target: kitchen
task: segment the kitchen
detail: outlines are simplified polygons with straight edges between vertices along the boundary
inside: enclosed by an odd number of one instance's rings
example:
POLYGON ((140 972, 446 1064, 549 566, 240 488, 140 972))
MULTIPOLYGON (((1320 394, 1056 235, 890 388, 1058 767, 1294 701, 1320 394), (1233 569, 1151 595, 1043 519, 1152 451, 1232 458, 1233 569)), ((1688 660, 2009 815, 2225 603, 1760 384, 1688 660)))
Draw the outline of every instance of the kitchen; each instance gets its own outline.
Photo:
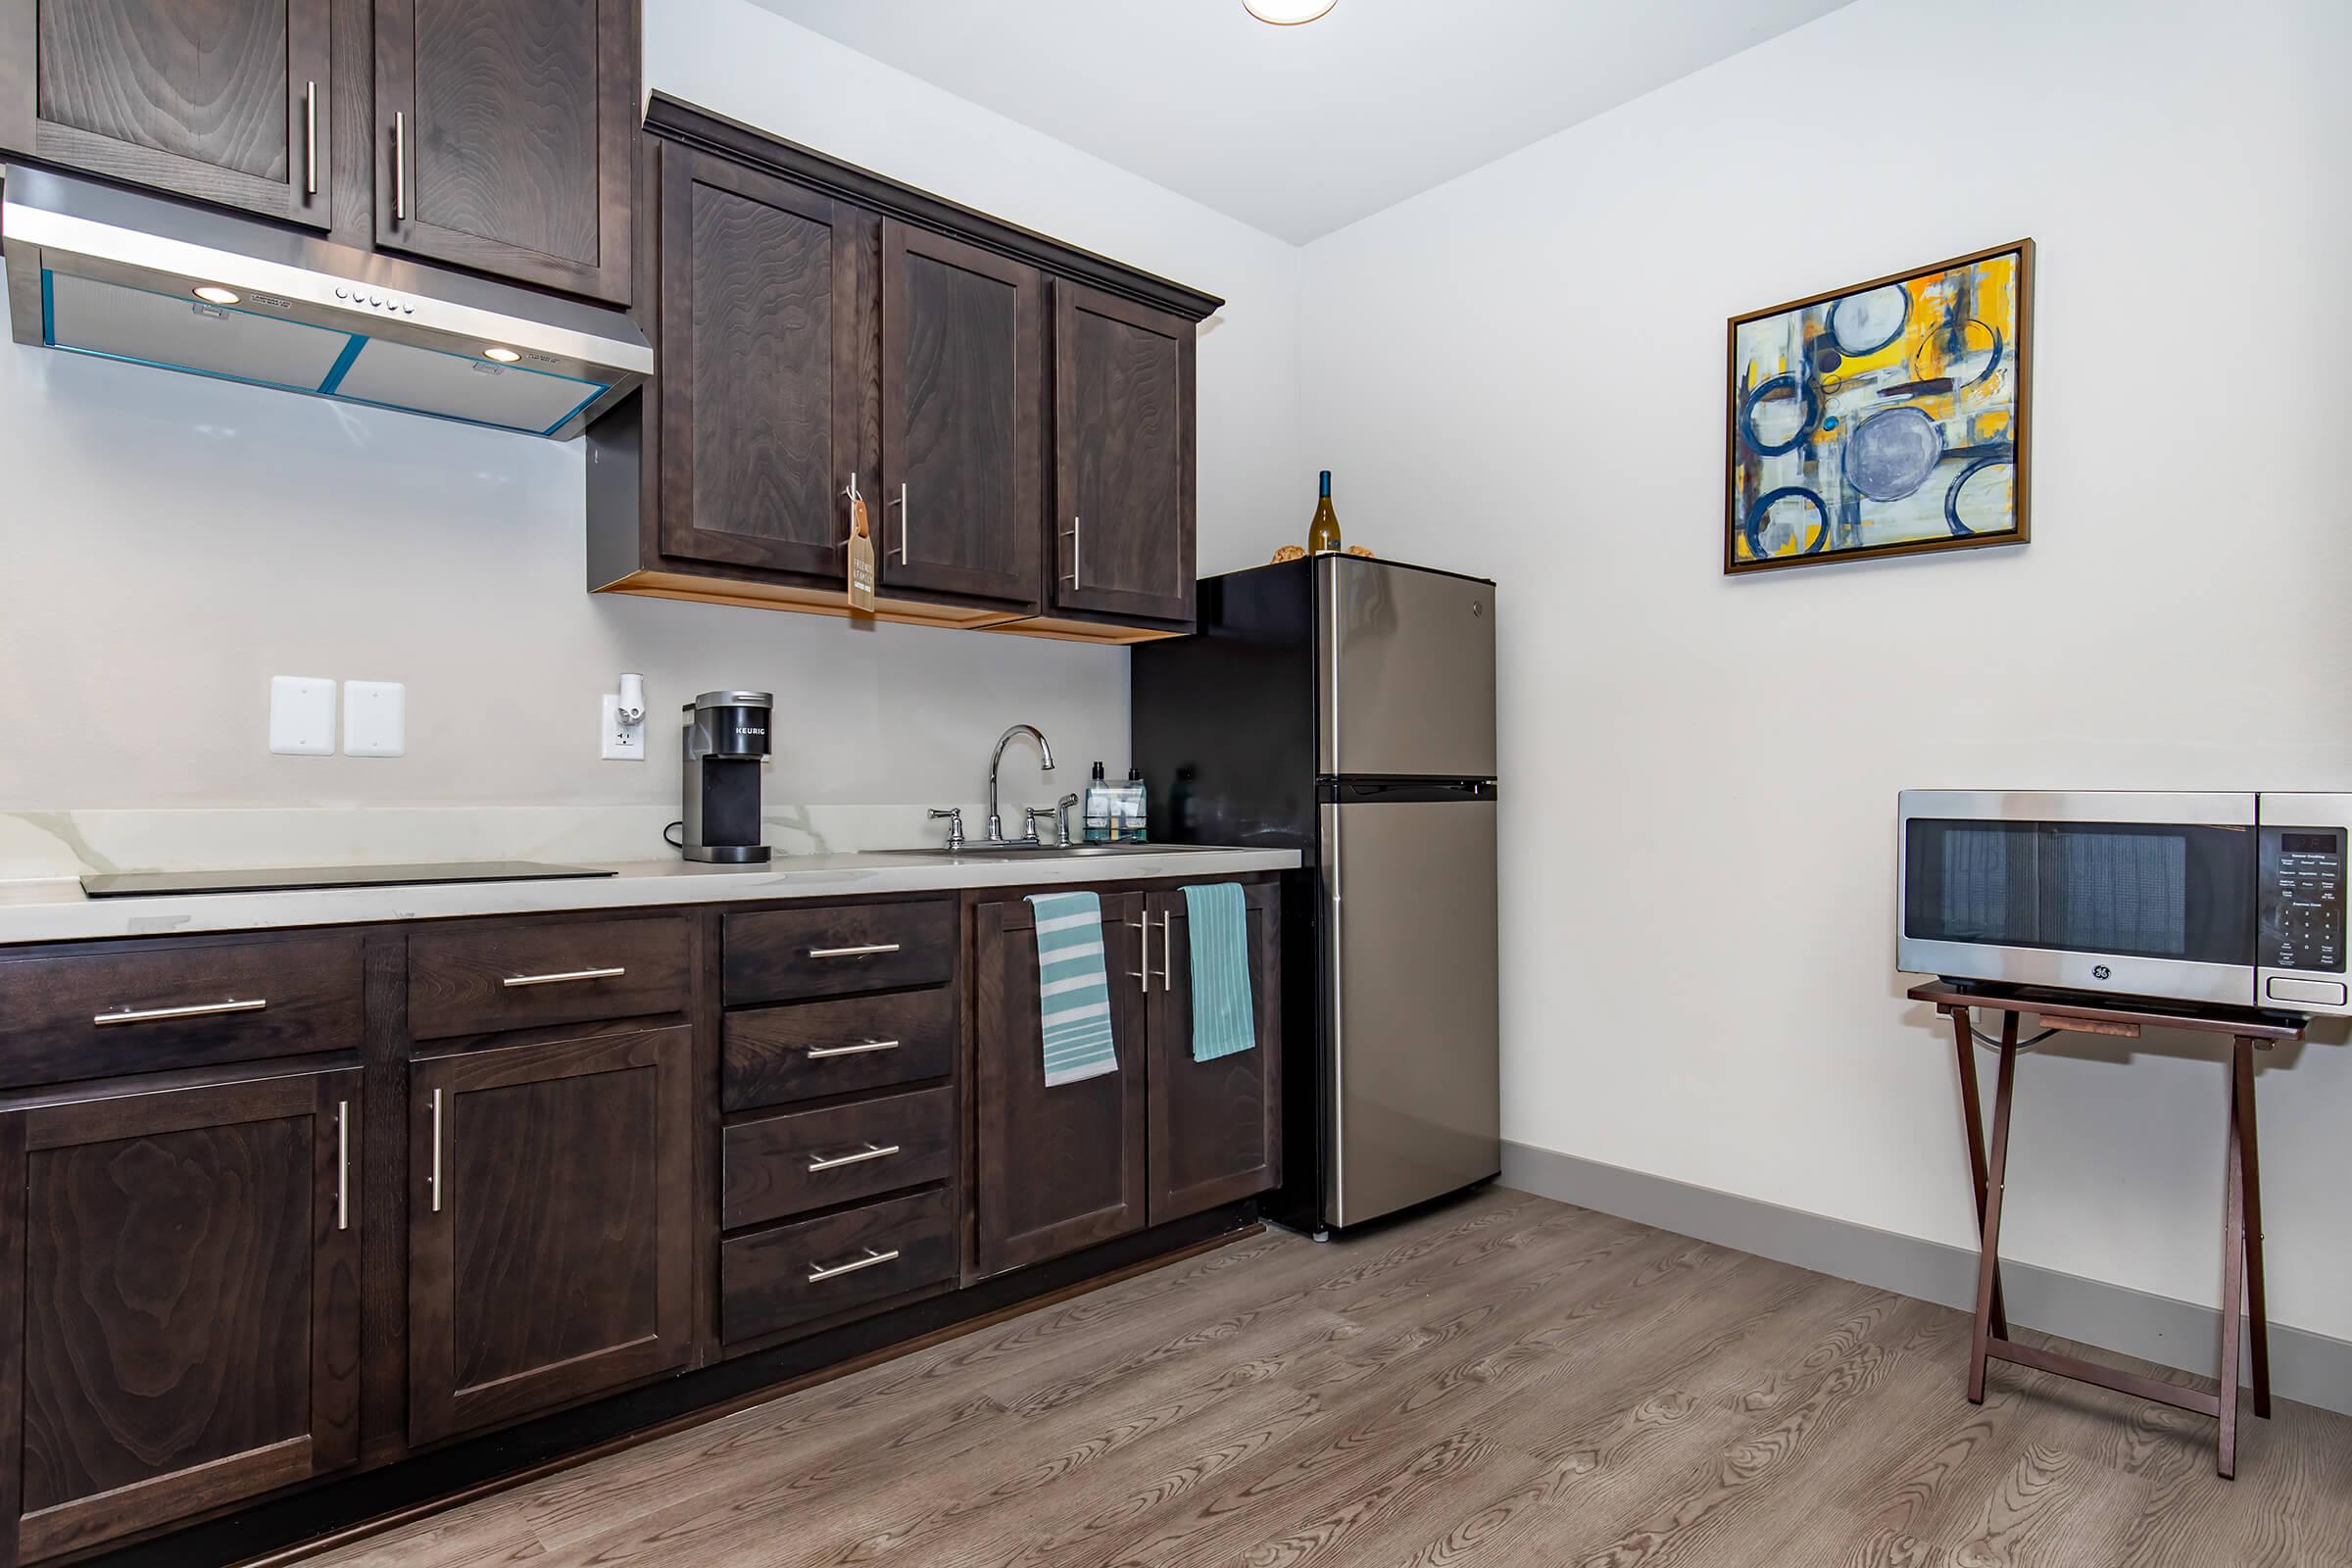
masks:
MULTIPOLYGON (((1346 535, 1388 558, 1496 579, 1501 811, 1505 1185, 1702 1237, 1698 1189, 1902 1236, 1929 1280, 1973 1237, 1958 1177, 1948 1054, 1927 1051, 1891 978, 1891 801, 1906 786, 2010 778, 2115 787, 2246 787, 2242 752, 2262 787, 2340 787, 2343 748, 2331 735, 2278 742, 2328 692, 2269 624, 2227 655, 2129 640, 2153 676, 2075 632, 2090 583, 2123 559, 2138 601, 2175 607, 2197 585, 2162 557, 2092 552, 2084 453, 2113 440, 2052 337, 2041 413, 2095 432, 2039 454, 2040 537, 2027 550, 1738 583, 1690 575, 1708 530, 1600 531, 1567 555, 1581 512, 1639 513, 1666 455, 1636 443, 1584 475, 1527 466, 1577 432, 1606 429, 1621 392, 1544 374, 1527 355, 1591 328, 1592 303, 1545 290, 1546 240, 1500 227, 1509 169, 1301 246, 1010 117, 794 21, 740 3, 649 5, 643 86, 1224 301, 1198 331, 1197 571, 1250 568, 1304 537, 1315 469, 1333 467, 1346 535), (1846 660, 1863 645, 1907 651, 1982 594, 2016 591, 2097 699, 2033 677, 2033 648, 1995 657, 2017 707, 1917 679, 1925 659, 1846 660), (1824 948, 1704 954, 1740 1008, 1658 968, 1679 926, 1671 887, 1728 881, 1751 919, 1792 895, 1824 948), (1793 694, 1765 703, 1713 677, 1730 649, 1785 646, 1793 694), (1455 233, 1524 248, 1503 288, 1460 289, 1455 233), (1875 750, 1853 739, 1943 704, 1952 734, 1923 721, 1875 750), (1837 808, 1787 831, 1779 784, 1837 808), (1465 341, 1492 344, 1493 396, 1475 395, 1465 341), (2183 691, 2198 729, 2168 741, 2183 691)), ((1052 807, 1102 759, 1115 780, 1132 760, 1129 653, 1117 647, 587 592, 589 441, 545 442, 13 346, 0 353, 11 597, 0 639, 23 728, 0 753, 0 874, 24 883, 103 870, 457 860, 648 861, 679 807, 678 707, 712 689, 774 691, 762 825, 779 858, 939 843, 928 809, 956 808, 980 837, 989 753, 1009 724, 1034 724, 1059 764, 1016 741, 1002 764, 1005 805, 1052 807), (272 675, 405 685, 404 756, 275 756, 265 745, 272 675), (645 762, 599 758, 599 701, 640 673, 651 714, 645 762)), ((2124 112, 2137 148, 2094 140, 2027 189, 1883 238, 1852 230, 1770 272, 1709 262, 1685 358, 1720 364, 1720 318, 1749 305, 2030 230, 2042 242, 2047 315, 2070 267, 2113 266, 2187 224, 2170 211, 2075 215, 2071 262, 2061 184, 2104 176, 2183 180, 2243 138, 2302 151, 2215 200, 2252 241, 2236 261, 2283 297, 2326 299, 2316 236, 2277 225, 2284 191, 2340 164, 2340 108, 2300 86, 2323 12, 2285 6, 2204 52, 2171 124, 2157 103, 2124 112), (2184 106, 2194 90, 2244 96, 2249 122, 2227 131, 2184 106)), ((2060 1057, 2028 1063, 2100 1138, 2059 1149, 2021 1112, 2019 1161, 2044 1160, 2012 1247, 2064 1283, 2086 1280, 2212 1310, 2213 1164, 2107 1111, 2113 1068, 2060 1057)), ((1662 89, 1541 153, 1593 226, 1655 231, 1609 265, 1577 251, 1563 270, 1589 291, 1642 262, 1668 295, 1713 243, 1695 218, 1732 181, 1670 161, 1715 109, 1707 79, 1665 70, 1593 108, 1662 89), (1592 162, 1610 126, 1650 134, 1653 163, 1592 162)), ((2323 1200, 2341 1050, 2314 1043, 2265 1104, 2276 1318, 2304 1332, 2322 1389, 2347 1285, 2323 1200)), ((2183 71, 2192 13, 2133 34, 2120 57, 2011 8, 2031 68, 2003 102, 2049 146, 2073 127, 2018 98, 2183 71)), ((1720 477, 1720 401, 1707 368, 1616 352, 1642 404, 1684 411, 1677 510, 1702 516, 1720 477)), ((1899 52, 1916 8, 1864 4, 1781 36, 1722 39, 1716 75, 1899 52)), ((2155 1126, 2198 1151, 2215 1138, 2209 1060, 2152 1062, 2155 1126)), ((2312 468, 2286 462, 2253 479, 2265 515, 2294 516, 2302 559, 2336 564, 2312 468)), ((1771 1240, 1750 1206, 1715 1241, 1828 1270, 1842 1233, 1771 1240)), ((2099 1341, 2105 1298, 2075 1292, 2082 1317, 2027 1321, 2145 1356, 2176 1330, 2099 1341)), ((2141 472, 2118 480, 2132 509, 2168 518, 2182 509, 2141 472)), ((896 480, 862 484, 885 543, 897 543, 896 480)), ((368 114, 330 104, 330 140, 368 137, 368 114)), ((1264 36, 1298 46, 1349 22, 1346 0, 1328 21, 1264 36)), ((2293 1471, 2248 1450, 2240 1493, 2293 1471)), ((2257 1431, 2272 1457, 2341 1449, 2257 1431)), ((420 920, 450 908, 418 891, 396 907, 420 920)), ((1955 1351, 1932 1387, 1962 1408, 1955 1351)), ((2136 364, 2112 337, 2073 354, 2136 364)))

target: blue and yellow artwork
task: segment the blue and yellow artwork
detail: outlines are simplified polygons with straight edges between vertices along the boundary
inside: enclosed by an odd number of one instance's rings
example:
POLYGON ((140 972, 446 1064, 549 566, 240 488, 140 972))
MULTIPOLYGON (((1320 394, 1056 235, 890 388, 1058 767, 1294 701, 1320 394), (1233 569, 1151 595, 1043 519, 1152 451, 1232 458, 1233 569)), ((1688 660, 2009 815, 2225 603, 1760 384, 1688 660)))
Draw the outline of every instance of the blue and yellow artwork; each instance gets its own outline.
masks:
POLYGON ((1725 569, 1741 572, 1823 562, 2025 542, 2028 536, 2028 417, 2033 241, 2025 241, 1731 319, 1725 569))

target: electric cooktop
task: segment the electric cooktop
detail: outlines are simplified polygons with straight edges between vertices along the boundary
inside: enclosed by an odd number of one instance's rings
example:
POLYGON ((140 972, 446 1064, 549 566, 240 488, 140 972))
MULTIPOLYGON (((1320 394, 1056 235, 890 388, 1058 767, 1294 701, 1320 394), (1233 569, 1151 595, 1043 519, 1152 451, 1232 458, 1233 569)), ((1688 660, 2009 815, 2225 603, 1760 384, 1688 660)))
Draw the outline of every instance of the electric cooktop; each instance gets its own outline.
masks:
POLYGON ((514 860, 419 864, 261 868, 203 871, 88 874, 79 879, 85 895, 92 898, 183 895, 416 885, 440 883, 510 881, 602 877, 616 874, 609 869, 514 860))

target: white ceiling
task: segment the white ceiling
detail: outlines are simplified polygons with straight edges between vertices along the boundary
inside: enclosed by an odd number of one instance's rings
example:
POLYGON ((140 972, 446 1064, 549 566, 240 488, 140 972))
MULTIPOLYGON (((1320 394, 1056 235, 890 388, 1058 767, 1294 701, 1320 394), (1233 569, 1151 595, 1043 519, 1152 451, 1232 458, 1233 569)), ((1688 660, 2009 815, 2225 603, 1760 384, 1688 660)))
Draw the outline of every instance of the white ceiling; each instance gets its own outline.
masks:
POLYGON ((1846 4, 1846 0, 1341 0, 1326 18, 1302 26, 1272 26, 1250 18, 1239 0, 757 0, 760 5, 835 40, 1294 243, 1303 243, 1846 4))

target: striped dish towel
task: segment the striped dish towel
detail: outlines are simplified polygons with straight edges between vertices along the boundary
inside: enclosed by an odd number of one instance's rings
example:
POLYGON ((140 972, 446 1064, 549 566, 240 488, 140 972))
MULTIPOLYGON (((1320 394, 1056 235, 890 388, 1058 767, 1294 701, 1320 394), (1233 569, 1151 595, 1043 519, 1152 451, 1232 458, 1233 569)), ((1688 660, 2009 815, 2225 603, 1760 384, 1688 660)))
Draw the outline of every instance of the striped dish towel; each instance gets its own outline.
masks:
POLYGON ((1247 949, 1247 902, 1241 885, 1230 882, 1183 888, 1187 907, 1193 1020, 1191 1051, 1195 1062, 1205 1062, 1250 1050, 1256 1045, 1247 949))
POLYGON ((1111 1026, 1100 900, 1093 891, 1027 896, 1034 908, 1039 966, 1045 1086, 1054 1087, 1118 1071, 1111 1026))

